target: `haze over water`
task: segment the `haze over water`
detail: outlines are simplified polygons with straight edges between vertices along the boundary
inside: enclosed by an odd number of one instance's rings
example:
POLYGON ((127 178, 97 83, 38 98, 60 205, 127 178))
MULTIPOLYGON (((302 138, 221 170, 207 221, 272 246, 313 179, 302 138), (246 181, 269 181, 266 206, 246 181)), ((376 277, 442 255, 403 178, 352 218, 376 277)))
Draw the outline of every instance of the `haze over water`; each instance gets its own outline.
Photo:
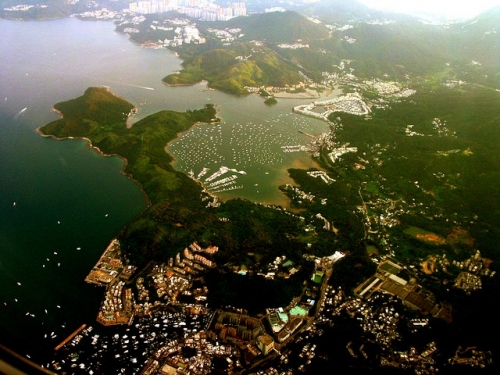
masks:
POLYGON ((111 239, 147 206, 138 185, 120 173, 124 163, 119 157, 104 157, 89 149, 83 140, 55 141, 38 135, 34 129, 58 118, 51 108, 55 103, 79 97, 88 86, 109 86, 112 92, 138 106, 140 112, 133 121, 163 109, 183 111, 200 108, 207 103, 216 104, 223 122, 219 125, 200 125, 187 132, 168 147, 177 159, 175 167, 182 171, 198 173, 205 167, 210 168, 205 178, 222 166, 246 171, 246 175, 238 175, 238 184, 245 188, 224 193, 223 199, 241 197, 260 202, 286 205, 286 201, 276 186, 288 180, 286 169, 294 165, 313 166, 307 153, 283 153, 281 146, 308 144, 309 139, 297 131, 318 134, 327 130, 327 123, 290 113, 292 107, 310 100, 280 100, 276 106, 266 108, 261 97, 236 98, 217 91, 206 91, 205 83, 187 87, 167 87, 160 81, 164 76, 180 68, 181 61, 168 51, 145 49, 130 42, 126 35, 116 33, 112 22, 80 21, 73 18, 47 21, 0 21, 2 36, 0 40, 0 272, 0 342, 40 361, 60 342, 83 323, 94 325, 97 310, 105 289, 85 284, 83 280, 111 239))

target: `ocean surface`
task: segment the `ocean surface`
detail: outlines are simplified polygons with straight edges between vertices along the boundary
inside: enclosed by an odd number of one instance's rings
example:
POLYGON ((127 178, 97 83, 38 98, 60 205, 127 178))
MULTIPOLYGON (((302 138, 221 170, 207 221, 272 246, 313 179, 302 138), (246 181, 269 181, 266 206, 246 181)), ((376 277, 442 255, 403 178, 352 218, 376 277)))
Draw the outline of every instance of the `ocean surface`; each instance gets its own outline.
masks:
POLYGON ((123 160, 115 156, 105 157, 90 149, 84 140, 58 141, 40 136, 35 129, 57 118, 51 107, 56 103, 80 96, 88 86, 109 86, 110 90, 138 107, 140 113, 131 120, 136 121, 163 108, 181 111, 200 108, 209 102, 217 105, 221 124, 195 126, 170 144, 168 149, 176 159, 174 166, 183 172, 197 175, 206 167, 205 179, 224 166, 244 173, 237 174, 236 189, 217 193, 224 199, 240 197, 263 203, 287 205, 287 201, 276 187, 289 180, 286 168, 315 166, 306 152, 283 152, 309 143, 310 139, 299 131, 317 135, 327 130, 327 123, 292 113, 292 106, 309 103, 310 99, 278 99, 278 105, 266 107, 262 98, 254 95, 242 98, 207 89, 205 83, 187 87, 168 87, 160 81, 164 76, 181 68, 181 62, 172 52, 144 48, 131 42, 126 35, 115 32, 113 23, 108 21, 85 21, 70 18, 50 21, 0 21, 0 173, 0 343, 41 363, 46 362, 55 346, 83 323, 93 324, 104 289, 86 284, 83 280, 113 237, 147 207, 139 186, 122 174, 123 160))

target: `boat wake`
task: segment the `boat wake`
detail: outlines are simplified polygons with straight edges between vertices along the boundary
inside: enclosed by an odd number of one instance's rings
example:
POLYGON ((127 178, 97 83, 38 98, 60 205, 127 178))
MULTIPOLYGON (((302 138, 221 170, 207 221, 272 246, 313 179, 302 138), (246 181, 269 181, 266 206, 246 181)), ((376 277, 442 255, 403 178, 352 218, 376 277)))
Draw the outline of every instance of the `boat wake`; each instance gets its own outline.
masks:
POLYGON ((152 87, 145 86, 129 83, 122 82, 110 81, 111 82, 117 84, 119 84, 132 87, 140 88, 146 90, 154 91, 155 89, 152 87))
POLYGON ((27 107, 25 107, 14 116, 14 119, 18 119, 27 109, 27 107))

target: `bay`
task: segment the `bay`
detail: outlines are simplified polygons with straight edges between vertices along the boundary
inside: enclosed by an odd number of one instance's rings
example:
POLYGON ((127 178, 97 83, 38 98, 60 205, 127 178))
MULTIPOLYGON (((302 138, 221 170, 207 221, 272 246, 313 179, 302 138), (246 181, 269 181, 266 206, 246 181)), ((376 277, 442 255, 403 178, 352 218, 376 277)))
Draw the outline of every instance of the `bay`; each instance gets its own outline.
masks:
POLYGON ((163 108, 181 111, 199 108, 208 103, 216 104, 222 124, 196 126, 171 143, 167 149, 176 157, 175 167, 184 172, 199 173, 204 167, 209 168, 208 176, 223 166, 247 173, 238 175, 238 184, 244 188, 220 193, 222 199, 241 197, 263 203, 289 205, 277 188, 279 184, 290 182, 286 170, 292 166, 308 167, 315 166, 306 152, 285 153, 283 146, 306 145, 310 140, 298 131, 318 135, 327 129, 326 123, 292 113, 293 106, 308 103, 307 99, 279 99, 277 105, 268 108, 258 96, 236 97, 207 89, 205 82, 192 86, 168 87, 160 81, 165 75, 180 69, 182 63, 171 51, 146 49, 129 41, 127 36, 114 31, 114 23, 106 21, 85 21, 69 18, 49 21, 0 21, 0 158, 0 343, 43 363, 56 345, 83 323, 93 324, 104 289, 85 284, 83 280, 111 239, 146 208, 146 202, 138 185, 120 172, 125 162, 116 156, 105 157, 90 149, 84 140, 57 141, 39 136, 35 129, 58 118, 51 108, 55 103, 80 96, 88 86, 108 86, 112 92, 137 106, 140 112, 132 120, 136 121, 163 108))
MULTIPOLYGON (((83 280, 106 246, 122 227, 139 215, 146 206, 140 187, 121 173, 124 163, 119 157, 103 157, 87 147, 87 143, 81 140, 56 141, 41 137, 34 129, 58 117, 51 109, 56 102, 73 98, 82 94, 87 87, 107 84, 109 80, 119 81, 148 62, 143 50, 129 42, 126 36, 115 33, 113 24, 108 22, 83 22, 73 19, 37 22, 0 21, 3 36, 0 42, 0 202, 0 339, 1 343, 41 363, 49 357, 54 347, 81 324, 93 322, 104 290, 86 284, 83 280)), ((121 85, 122 91, 118 95, 130 95, 131 86, 121 85)))

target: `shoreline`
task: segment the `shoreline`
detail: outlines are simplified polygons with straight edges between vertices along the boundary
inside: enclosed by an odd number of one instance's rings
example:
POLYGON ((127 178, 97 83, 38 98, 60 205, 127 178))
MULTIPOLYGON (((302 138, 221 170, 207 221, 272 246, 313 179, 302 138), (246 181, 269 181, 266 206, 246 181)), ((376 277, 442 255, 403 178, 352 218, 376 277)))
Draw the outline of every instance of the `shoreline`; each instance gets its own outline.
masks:
MULTIPOLYGON (((151 202, 146 192, 141 184, 134 178, 132 174, 125 172, 125 170, 128 164, 128 160, 124 157, 120 155, 116 154, 107 154, 102 151, 99 147, 93 145, 91 140, 86 137, 75 137, 71 136, 65 137, 58 137, 54 135, 48 134, 44 134, 40 129, 47 125, 47 124, 35 128, 35 132, 41 136, 45 138, 50 138, 57 141, 74 140, 82 140, 86 142, 88 148, 93 150, 101 156, 106 157, 118 157, 123 161, 123 165, 119 172, 139 186, 141 192, 146 202, 146 206, 140 215, 142 215, 147 209, 151 207, 151 202)), ((53 111, 62 115, 61 112, 54 108, 53 107, 53 111)))
MULTIPOLYGON (((146 202, 146 206, 141 215, 149 208, 150 208, 152 204, 148 196, 141 183, 135 179, 131 173, 124 172, 128 164, 128 160, 120 154, 108 154, 103 152, 99 147, 95 146, 89 138, 83 136, 79 137, 69 136, 61 138, 51 134, 44 134, 40 129, 48 124, 44 124, 34 129, 36 133, 45 138, 51 138, 57 141, 72 140, 82 140, 86 141, 87 147, 94 150, 100 155, 106 157, 110 157, 114 156, 120 158, 123 162, 123 166, 120 170, 121 175, 122 174, 139 186, 142 194, 146 202)), ((169 163, 175 171, 180 173, 184 173, 174 168, 174 164, 176 160, 175 156, 168 152, 167 149, 170 145, 172 141, 179 139, 182 134, 192 129, 194 126, 205 125, 220 123, 220 118, 218 117, 219 111, 216 105, 214 104, 214 108, 216 109, 215 118, 218 121, 207 123, 209 122, 204 122, 198 121, 192 124, 190 128, 176 134, 176 137, 169 141, 164 148, 164 152, 171 157, 172 161, 169 163)), ((128 125, 132 117, 139 112, 131 112, 126 120, 125 125, 128 128, 133 127, 128 125)), ((62 118, 64 117, 63 113, 52 106, 52 110, 62 118)), ((110 91, 109 87, 103 87, 109 92, 115 96, 115 94, 110 91)), ((200 186, 204 189, 203 185, 200 186)), ((219 200, 220 197, 216 196, 219 200)))
MULTIPOLYGON (((322 94, 317 91, 308 89, 304 92, 293 93, 289 93, 285 91, 276 93, 275 93, 271 96, 278 99, 317 99, 321 98, 322 94)), ((331 92, 327 91, 327 95, 331 92)))
POLYGON ((218 115, 220 112, 216 104, 213 104, 213 108, 216 110, 215 114, 217 121, 211 122, 204 122, 198 121, 192 124, 192 126, 185 130, 180 132, 176 133, 176 137, 167 142, 167 143, 164 148, 164 150, 167 154, 171 156, 172 160, 170 163, 173 169, 178 172, 182 173, 184 173, 180 171, 176 169, 175 169, 173 164, 177 161, 177 158, 166 150, 168 149, 166 148, 170 147, 171 143, 179 139, 184 134, 191 130, 196 126, 207 125, 220 124, 221 120, 218 115))

